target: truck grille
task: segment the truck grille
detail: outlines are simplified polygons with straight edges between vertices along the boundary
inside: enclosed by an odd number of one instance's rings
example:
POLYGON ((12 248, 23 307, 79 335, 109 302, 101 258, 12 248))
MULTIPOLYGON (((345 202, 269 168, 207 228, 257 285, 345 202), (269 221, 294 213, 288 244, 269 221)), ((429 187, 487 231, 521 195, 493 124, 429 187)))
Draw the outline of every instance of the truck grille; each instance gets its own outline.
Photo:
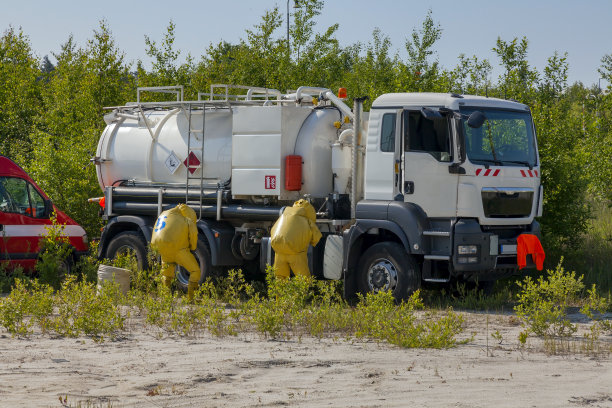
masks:
POLYGON ((532 206, 534 193, 532 188, 500 188, 488 187, 482 189, 482 200, 484 213, 487 218, 519 218, 530 217, 532 206))

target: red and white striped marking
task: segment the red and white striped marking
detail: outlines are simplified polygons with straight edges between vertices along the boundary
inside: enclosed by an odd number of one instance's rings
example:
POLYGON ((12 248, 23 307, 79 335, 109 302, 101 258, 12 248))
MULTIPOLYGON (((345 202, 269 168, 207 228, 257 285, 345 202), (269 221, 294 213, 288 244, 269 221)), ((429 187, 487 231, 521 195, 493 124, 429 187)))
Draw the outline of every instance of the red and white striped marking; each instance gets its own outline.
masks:
POLYGON ((477 170, 476 168, 475 175, 478 176, 480 175, 485 176, 491 176, 495 177, 499 175, 500 171, 500 169, 494 169, 496 170, 479 168, 477 170), (481 171, 486 170, 483 172, 481 171))
POLYGON ((522 176, 525 177, 539 177, 538 171, 536 170, 523 170, 521 169, 520 171, 522 176))

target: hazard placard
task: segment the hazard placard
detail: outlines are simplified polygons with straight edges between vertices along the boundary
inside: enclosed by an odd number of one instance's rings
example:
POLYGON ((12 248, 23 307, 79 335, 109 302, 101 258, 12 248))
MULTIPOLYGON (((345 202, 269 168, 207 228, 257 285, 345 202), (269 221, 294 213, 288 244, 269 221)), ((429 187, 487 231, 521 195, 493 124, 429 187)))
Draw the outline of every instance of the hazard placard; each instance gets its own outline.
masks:
POLYGON ((269 189, 274 190, 276 189, 276 176, 274 175, 266 175, 265 178, 265 189, 269 189))

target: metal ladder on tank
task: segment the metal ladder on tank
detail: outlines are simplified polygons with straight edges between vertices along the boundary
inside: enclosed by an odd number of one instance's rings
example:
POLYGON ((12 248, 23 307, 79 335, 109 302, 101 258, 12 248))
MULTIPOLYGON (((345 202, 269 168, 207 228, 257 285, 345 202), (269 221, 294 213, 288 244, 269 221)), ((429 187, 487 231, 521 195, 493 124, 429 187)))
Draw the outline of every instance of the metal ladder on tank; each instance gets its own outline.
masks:
MULTIPOLYGON (((193 128, 192 125, 193 103, 189 103, 187 108, 183 108, 186 113, 188 124, 187 147, 186 172, 185 201, 187 204, 189 201, 190 180, 200 180, 199 197, 199 201, 198 206, 199 210, 198 215, 198 220, 202 219, 203 196, 204 180, 204 172, 203 168, 204 162, 204 143, 206 115, 205 112, 205 106, 202 104, 202 121, 201 128, 193 128), (201 135, 200 161, 199 165, 191 165, 191 152, 192 139, 194 136, 197 140, 197 135, 201 135), (195 174, 199 168, 201 174, 198 176, 193 176, 191 171, 195 174)), ((218 207, 221 204, 217 203, 218 207)))

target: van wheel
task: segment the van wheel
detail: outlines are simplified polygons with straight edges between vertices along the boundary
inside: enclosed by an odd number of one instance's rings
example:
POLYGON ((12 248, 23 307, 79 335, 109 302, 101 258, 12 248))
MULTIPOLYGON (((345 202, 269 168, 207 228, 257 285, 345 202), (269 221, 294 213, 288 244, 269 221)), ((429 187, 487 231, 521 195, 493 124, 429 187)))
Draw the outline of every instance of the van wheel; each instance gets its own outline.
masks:
POLYGON ((146 244, 140 233, 132 231, 126 231, 115 236, 108 245, 106 252, 106 258, 112 260, 120 255, 124 255, 128 253, 132 253, 136 257, 138 270, 143 270, 148 267, 147 260, 147 249, 146 244))
POLYGON ((71 274, 72 270, 73 261, 71 256, 68 256, 68 257, 60 261, 59 265, 58 266, 58 276, 60 280, 60 282, 63 282, 67 276, 71 274))
POLYGON ((394 242, 381 242, 374 245, 367 249, 360 259, 358 269, 358 288, 362 294, 370 293, 376 293, 380 291, 391 291, 396 301, 408 299, 411 294, 420 288, 421 284, 421 276, 419 268, 413 257, 407 253, 403 246, 394 242))
MULTIPOLYGON (((212 267, 211 264, 211 257, 210 252, 204 240, 200 238, 198 238, 196 250, 193 252, 200 267, 200 277, 199 284, 201 284, 205 281, 207 277, 211 276, 212 267)), ((177 287, 186 293, 188 286, 190 273, 183 267, 177 264, 176 269, 176 273, 177 287)))

